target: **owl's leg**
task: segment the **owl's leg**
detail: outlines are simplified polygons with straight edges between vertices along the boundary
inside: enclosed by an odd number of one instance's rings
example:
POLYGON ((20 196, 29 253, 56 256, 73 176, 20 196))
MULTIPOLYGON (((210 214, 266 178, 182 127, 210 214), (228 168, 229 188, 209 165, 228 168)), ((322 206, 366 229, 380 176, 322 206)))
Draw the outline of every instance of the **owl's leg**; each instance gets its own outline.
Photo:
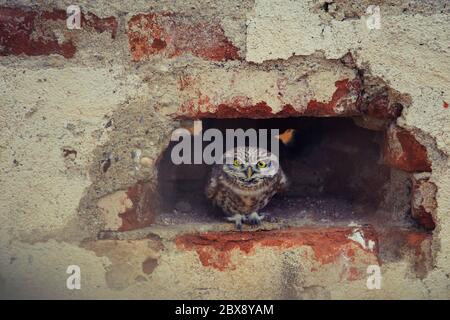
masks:
POLYGON ((230 217, 227 217, 227 220, 231 222, 234 222, 236 227, 238 230, 242 230, 242 224, 245 219, 245 216, 240 214, 236 214, 230 217))
POLYGON ((253 225, 260 225, 265 216, 266 215, 262 214, 261 215, 256 212, 254 212, 252 213, 246 217, 246 221, 253 225))

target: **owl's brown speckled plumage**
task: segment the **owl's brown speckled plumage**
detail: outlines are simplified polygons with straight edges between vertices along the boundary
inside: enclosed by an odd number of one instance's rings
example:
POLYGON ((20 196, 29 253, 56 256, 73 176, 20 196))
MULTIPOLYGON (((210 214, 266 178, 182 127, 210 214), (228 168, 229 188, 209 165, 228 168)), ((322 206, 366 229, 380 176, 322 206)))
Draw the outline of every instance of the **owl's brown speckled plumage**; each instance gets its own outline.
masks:
POLYGON ((258 149, 240 147, 226 153, 225 158, 233 157, 230 161, 221 165, 215 165, 212 170, 211 175, 206 188, 206 195, 213 203, 221 208, 227 216, 229 221, 234 221, 240 230, 243 222, 248 222, 252 224, 259 224, 264 217, 257 213, 265 207, 276 193, 285 188, 287 184, 287 180, 278 162, 278 158, 274 155, 266 151, 261 154, 258 149))

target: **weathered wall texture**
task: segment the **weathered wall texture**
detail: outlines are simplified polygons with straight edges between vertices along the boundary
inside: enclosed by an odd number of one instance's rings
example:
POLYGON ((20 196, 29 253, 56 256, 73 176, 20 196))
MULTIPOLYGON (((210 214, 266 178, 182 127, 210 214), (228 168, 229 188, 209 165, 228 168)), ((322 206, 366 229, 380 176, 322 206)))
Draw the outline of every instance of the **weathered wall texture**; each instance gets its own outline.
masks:
POLYGON ((339 1, 307 0, 203 1, 77 1, 83 12, 83 30, 67 30, 64 9, 74 1, 0 1, 0 296, 4 298, 351 298, 450 298, 450 94, 450 8, 446 0, 412 1, 339 1), (157 162, 180 118, 225 117, 282 117, 289 116, 360 116, 357 121, 368 128, 389 126, 385 162, 413 175, 413 214, 430 233, 384 229, 392 234, 381 239, 381 232, 369 226, 302 227, 235 233, 225 224, 164 226, 154 225, 152 214, 157 206, 155 186, 157 162), (380 263, 383 276, 382 290, 366 289, 366 265, 380 263), (82 290, 66 289, 66 267, 79 264, 82 275, 82 290), (381 6, 381 30, 367 29, 365 11, 370 3, 381 6), (379 254, 384 247, 396 244, 399 249, 395 258, 379 254))

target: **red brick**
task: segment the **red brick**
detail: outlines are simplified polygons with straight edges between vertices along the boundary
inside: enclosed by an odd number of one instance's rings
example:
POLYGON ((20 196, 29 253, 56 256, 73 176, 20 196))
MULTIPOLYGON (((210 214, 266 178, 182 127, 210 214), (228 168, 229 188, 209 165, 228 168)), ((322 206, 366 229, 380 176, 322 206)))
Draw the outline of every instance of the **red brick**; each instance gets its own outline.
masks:
MULTIPOLYGON (((57 54, 64 56, 66 58, 72 58, 76 51, 76 46, 74 42, 73 35, 79 30, 69 30, 66 26, 66 19, 67 15, 65 10, 54 9, 51 11, 40 11, 21 8, 14 8, 0 7, 0 56, 15 55, 24 54, 30 56, 35 56, 57 54), (64 35, 64 41, 60 42, 56 33, 55 28, 64 35)), ((117 28, 117 22, 114 17, 110 17, 102 19, 90 13, 86 15, 82 15, 82 27, 86 27, 87 30, 94 30, 98 32, 110 31, 114 38, 117 28)))
POLYGON ((311 88, 294 77, 288 79, 284 74, 280 73, 278 83, 269 82, 262 84, 265 88, 258 88, 262 91, 269 92, 275 91, 274 95, 282 103, 281 110, 279 106, 270 105, 267 101, 261 100, 255 101, 251 96, 253 92, 245 92, 247 89, 235 84, 235 77, 251 78, 253 71, 244 70, 232 77, 227 76, 222 83, 210 82, 200 76, 196 77, 186 76, 179 79, 179 89, 182 100, 180 108, 172 116, 179 119, 220 118, 251 118, 255 119, 292 117, 299 116, 353 116, 360 115, 358 103, 361 89, 361 82, 357 75, 352 79, 345 78, 329 84, 335 89, 329 101, 325 102, 318 101, 316 92, 312 92, 311 88), (207 88, 203 88, 203 83, 210 83, 207 88), (246 71, 250 75, 245 75, 246 71))
POLYGON ((389 127, 386 133, 384 148, 384 161, 386 164, 401 170, 409 172, 431 172, 431 164, 429 160, 426 148, 417 141, 412 132, 397 126, 393 125, 389 127))
POLYGON ((409 249, 413 250, 414 254, 417 256, 425 255, 426 251, 430 251, 431 249, 431 239, 432 237, 430 233, 418 232, 405 232, 404 234, 406 241, 406 243, 409 249))
POLYGON ((238 267, 231 262, 231 251, 237 250, 243 254, 248 255, 254 254, 256 247, 268 247, 281 250, 294 247, 306 246, 311 247, 314 253, 314 259, 321 264, 326 264, 333 263, 343 254, 352 261, 357 253, 367 254, 372 257, 371 260, 377 262, 377 241, 375 232, 371 227, 357 228, 294 228, 282 230, 239 232, 211 232, 195 234, 186 234, 177 237, 175 241, 178 248, 185 250, 195 250, 202 265, 223 271, 229 269, 233 270, 238 267), (362 232, 364 236, 364 242, 373 241, 374 248, 370 249, 348 238, 358 230, 362 232))
POLYGON ((127 195, 133 204, 132 208, 128 209, 123 213, 119 214, 119 215, 122 220, 122 224, 118 231, 127 231, 146 227, 150 225, 154 222, 155 212, 157 205, 157 199, 155 190, 153 184, 142 182, 144 183, 138 183, 133 186, 128 188, 127 195))
POLYGON ((349 281, 367 278, 366 270, 369 265, 381 265, 386 262, 399 261, 407 261, 417 276, 423 278, 432 267, 433 263, 432 252, 432 235, 427 232, 398 228, 390 228, 375 230, 369 225, 362 227, 298 227, 281 230, 238 232, 209 232, 179 235, 174 242, 180 251, 193 251, 197 254, 199 261, 204 267, 213 268, 220 271, 229 271, 238 270, 241 264, 247 261, 241 256, 250 256, 261 250, 279 250, 280 256, 283 250, 301 247, 308 247, 312 249, 313 255, 305 254, 304 259, 312 263, 311 272, 321 272, 331 267, 338 274, 340 279, 349 281))
POLYGON ((92 13, 88 12, 86 15, 82 14, 82 27, 86 27, 93 28, 97 33, 110 32, 112 37, 110 38, 115 39, 117 32, 118 27, 118 23, 115 17, 110 17, 100 18, 92 13))
POLYGON ((437 207, 436 197, 437 187, 431 182, 430 182, 428 177, 418 178, 412 176, 412 188, 411 211, 412 215, 424 228, 428 230, 432 230, 435 228, 435 224, 433 216, 437 207))
POLYGON ((337 116, 341 114, 336 111, 338 107, 344 110, 353 110, 355 105, 354 96, 358 96, 360 91, 361 84, 358 77, 349 82, 349 79, 340 80, 335 83, 336 89, 330 101, 325 103, 314 100, 309 101, 306 111, 301 114, 307 116, 337 116))
POLYGON ((65 12, 61 10, 55 10, 51 12, 47 11, 43 12, 23 10, 16 8, 0 8, 0 55, 17 55, 24 54, 32 56, 55 54, 60 54, 67 58, 71 58, 75 53, 76 49, 72 41, 68 40, 62 43, 59 43, 56 36, 53 31, 47 30, 42 25, 45 21, 54 20, 63 20, 65 12), (39 35, 40 36, 33 36, 33 32, 39 35))
POLYGON ((166 13, 144 13, 133 16, 128 23, 128 31, 129 47, 134 61, 138 61, 149 57, 156 54, 160 54, 170 58, 189 53, 208 60, 218 61, 239 59, 238 49, 227 39, 221 26, 217 22, 182 16, 166 13))

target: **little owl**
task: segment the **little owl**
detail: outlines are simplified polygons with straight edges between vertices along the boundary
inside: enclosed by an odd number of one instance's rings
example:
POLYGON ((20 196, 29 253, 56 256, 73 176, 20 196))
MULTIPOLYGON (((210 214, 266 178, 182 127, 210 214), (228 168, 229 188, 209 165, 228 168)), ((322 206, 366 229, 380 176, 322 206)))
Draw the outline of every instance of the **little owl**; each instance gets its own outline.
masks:
POLYGON ((233 221, 240 231, 244 222, 251 224, 260 224, 264 217, 264 214, 257 213, 265 207, 274 195, 279 191, 285 188, 287 184, 287 179, 280 166, 278 158, 275 154, 260 148, 250 147, 238 147, 225 153, 223 159, 223 164, 214 166, 206 188, 206 195, 214 204, 218 206, 226 213, 228 221, 233 221))

